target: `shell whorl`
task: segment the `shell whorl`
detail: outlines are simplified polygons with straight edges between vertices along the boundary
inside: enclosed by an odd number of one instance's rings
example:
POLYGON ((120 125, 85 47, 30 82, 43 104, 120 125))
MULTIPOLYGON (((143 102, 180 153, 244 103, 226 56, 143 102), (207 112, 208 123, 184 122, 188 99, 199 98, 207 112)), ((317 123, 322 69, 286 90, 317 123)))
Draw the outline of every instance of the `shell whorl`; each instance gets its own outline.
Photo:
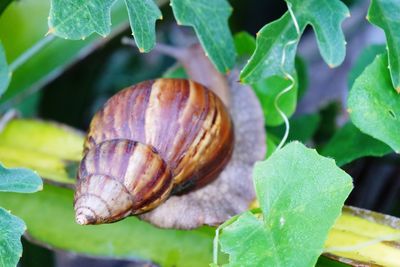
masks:
POLYGON ((215 94, 196 82, 180 79, 158 79, 140 83, 124 90, 113 96, 93 118, 85 143, 85 156, 81 163, 78 178, 78 185, 75 197, 75 209, 78 222, 78 214, 87 214, 86 219, 80 219, 80 222, 100 223, 116 221, 128 215, 142 213, 152 209, 159 205, 172 193, 181 193, 201 187, 215 179, 229 160, 233 149, 233 127, 228 113, 222 102, 215 94), (106 211, 98 212, 93 216, 93 209, 85 208, 87 195, 100 198, 98 205, 103 205, 106 211), (120 188, 114 184, 113 195, 101 191, 107 191, 107 185, 113 183, 121 184, 120 188), (125 201, 121 204, 112 202, 118 197, 117 190, 125 201), (100 182, 103 187, 90 184, 100 182), (103 202, 113 206, 110 210, 103 202), (130 196, 126 197, 126 191, 130 196), (116 206, 117 211, 112 210, 116 206))

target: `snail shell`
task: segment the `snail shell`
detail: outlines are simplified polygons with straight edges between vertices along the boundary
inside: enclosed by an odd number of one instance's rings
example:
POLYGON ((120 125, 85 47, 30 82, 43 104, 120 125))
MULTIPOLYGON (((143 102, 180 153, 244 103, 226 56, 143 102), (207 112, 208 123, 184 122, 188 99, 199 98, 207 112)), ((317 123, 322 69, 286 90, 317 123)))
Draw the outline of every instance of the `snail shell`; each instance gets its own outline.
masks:
POLYGON ((94 224, 114 222, 127 216, 140 214, 153 209, 162 203, 172 194, 181 194, 202 187, 215 179, 230 159, 232 153, 234 141, 233 127, 229 114, 221 100, 212 92, 203 86, 193 81, 181 79, 158 79, 140 83, 124 90, 113 96, 93 118, 84 145, 84 157, 80 165, 74 204, 76 220, 79 224, 94 224))

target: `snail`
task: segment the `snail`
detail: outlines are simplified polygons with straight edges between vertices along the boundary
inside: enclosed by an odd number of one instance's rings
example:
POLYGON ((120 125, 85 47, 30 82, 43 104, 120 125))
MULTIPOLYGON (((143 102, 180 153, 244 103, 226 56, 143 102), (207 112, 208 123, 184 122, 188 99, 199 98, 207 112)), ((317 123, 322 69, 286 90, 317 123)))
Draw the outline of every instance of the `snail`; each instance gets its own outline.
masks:
POLYGON ((171 194, 178 194, 204 186, 217 177, 230 158, 233 150, 234 138, 232 123, 227 110, 222 102, 211 90, 188 79, 160 79, 142 82, 120 92, 111 98, 93 119, 85 142, 84 157, 81 162, 78 174, 78 183, 75 200, 76 221, 80 224, 95 224, 117 221, 129 215, 137 215, 148 211, 159 205, 171 194))
POLYGON ((197 45, 175 53, 176 57, 186 69, 191 79, 159 79, 143 82, 128 88, 116 94, 96 113, 90 125, 84 147, 84 155, 78 171, 74 205, 76 220, 78 224, 95 224, 115 222, 133 214, 159 227, 167 228, 190 229, 206 224, 211 225, 219 224, 234 215, 247 209, 255 197, 251 174, 254 163, 264 157, 266 151, 263 115, 259 103, 250 87, 237 83, 238 71, 233 69, 228 77, 217 72, 199 46, 197 45), (197 66, 201 66, 201 70, 195 71, 197 66))

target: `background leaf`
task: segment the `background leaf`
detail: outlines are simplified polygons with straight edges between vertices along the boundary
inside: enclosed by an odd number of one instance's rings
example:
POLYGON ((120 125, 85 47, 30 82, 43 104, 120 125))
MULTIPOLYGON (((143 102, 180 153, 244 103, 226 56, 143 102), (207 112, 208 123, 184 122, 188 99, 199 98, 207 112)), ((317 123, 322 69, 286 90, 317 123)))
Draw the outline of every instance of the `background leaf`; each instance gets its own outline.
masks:
POLYGON ((367 66, 371 64, 376 57, 378 55, 383 53, 387 50, 386 49, 385 45, 370 45, 362 50, 356 61, 353 65, 348 75, 348 87, 351 89, 356 79, 360 76, 367 66))
POLYGON ((314 266, 323 250, 323 245, 330 229, 339 215, 344 202, 352 188, 352 179, 342 170, 336 167, 333 160, 325 158, 298 142, 293 142, 276 152, 266 161, 256 164, 254 171, 255 185, 258 199, 264 216, 262 221, 250 213, 243 214, 232 224, 223 230, 221 238, 221 250, 230 254, 230 266, 242 266, 246 265, 257 266, 314 266))
POLYGON ((43 186, 41 178, 35 173, 29 169, 21 168, 8 169, 0 164, 0 192, 12 192, 27 193, 31 193, 42 190, 43 186))
POLYGON ((355 82, 350 92, 348 101, 349 113, 354 124, 363 132, 372 136, 377 139, 382 141, 390 146, 398 154, 400 150, 400 137, 398 134, 400 131, 400 95, 394 91, 387 66, 388 59, 386 54, 376 57, 372 64, 368 66, 355 82))
POLYGON ((37 242, 45 244, 49 247, 93 256, 112 257, 122 259, 137 259, 150 260, 164 267, 181 266, 205 267, 212 259, 212 241, 214 234, 214 229, 210 227, 204 227, 191 231, 159 229, 134 217, 131 217, 117 223, 91 226, 80 226, 74 221, 73 198, 73 191, 68 189, 56 187, 51 185, 45 185, 44 190, 36 194, 26 195, 9 193, 0 195, 0 202, 5 207, 23 219, 27 223, 29 237, 37 242))
POLYGON ((0 41, 0 98, 1 96, 7 88, 9 84, 11 76, 7 62, 3 46, 0 41))
POLYGON ((26 227, 23 221, 17 217, 12 215, 4 209, 0 207, 0 266, 5 267, 12 267, 17 266, 18 261, 22 254, 22 245, 20 239, 22 235, 26 229, 26 227))
POLYGON ((158 7, 153 0, 125 0, 126 6, 127 6, 130 23, 133 35, 138 46, 141 52, 147 52, 151 50, 155 45, 156 40, 155 23, 157 19, 162 19, 162 14, 158 7))
MULTIPOLYGON (((299 141, 303 143, 307 143, 313 136, 317 130, 321 120, 321 116, 317 113, 313 114, 306 114, 299 116, 295 116, 289 119, 290 129, 288 137, 287 142, 294 141, 299 141)), ((268 133, 272 133, 280 138, 284 135, 285 129, 285 125, 281 125, 277 127, 268 127, 267 130, 268 133)))
MULTIPOLYGON (((279 93, 291 84, 291 81, 283 78, 279 76, 272 76, 264 80, 254 84, 252 86, 261 104, 263 111, 265 119, 265 124, 269 126, 275 126, 283 123, 283 120, 275 106, 275 99, 279 93)), ((294 113, 296 107, 297 101, 297 82, 294 87, 287 93, 280 97, 278 104, 281 110, 289 117, 294 113)))
POLYGON ((370 22, 376 25, 381 28, 385 31, 387 41, 389 62, 390 72, 393 86, 400 94, 400 33, 398 30, 400 26, 400 0, 371 0, 371 2, 367 17, 370 22))
POLYGON ((332 138, 324 147, 321 151, 321 155, 335 159, 337 165, 341 166, 350 162, 356 159, 367 156, 373 156, 380 157, 392 152, 393 150, 388 146, 384 143, 370 136, 363 133, 356 127, 350 121, 339 130, 338 130, 332 138))
POLYGON ((223 73, 227 72, 232 68, 235 63, 235 56, 236 58, 235 48, 228 24, 228 19, 232 11, 232 9, 226 0, 215 0, 211 1, 205 0, 198 0, 194 1, 188 0, 171 0, 171 3, 175 17, 179 25, 192 26, 195 30, 198 37, 206 53, 218 70, 223 73))
POLYGON ((256 38, 247 32, 243 31, 239 32, 234 35, 234 39, 235 49, 238 56, 249 56, 255 51, 256 45, 256 38))

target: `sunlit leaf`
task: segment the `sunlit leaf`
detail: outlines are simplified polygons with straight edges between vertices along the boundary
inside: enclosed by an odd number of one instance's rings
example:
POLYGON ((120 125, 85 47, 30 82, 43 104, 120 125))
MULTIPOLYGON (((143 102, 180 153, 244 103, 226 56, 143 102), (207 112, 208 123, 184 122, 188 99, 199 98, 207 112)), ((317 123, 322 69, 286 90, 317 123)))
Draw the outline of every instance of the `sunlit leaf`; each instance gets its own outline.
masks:
POLYGON ((352 179, 344 171, 337 167, 332 159, 325 158, 317 154, 315 150, 309 149, 298 142, 293 142, 276 152, 266 161, 256 164, 254 172, 255 185, 258 199, 263 215, 262 219, 250 213, 243 214, 233 223, 223 230, 220 242, 222 250, 230 255, 230 261, 229 266, 314 266, 323 250, 323 246, 329 231, 340 214, 344 202, 352 188, 352 179))
POLYGON ((131 217, 117 223, 91 226, 80 226, 74 221, 73 198, 72 190, 61 188, 46 184, 43 191, 31 195, 13 194, 15 193, 0 194, 0 204, 24 220, 28 228, 28 234, 31 239, 48 247, 86 254, 93 256, 112 257, 122 259, 151 261, 161 266, 192 267, 205 267, 212 259, 212 242, 214 234, 214 229, 210 227, 204 227, 191 231, 159 229, 134 217, 131 217))
POLYGON ((83 145, 83 135, 77 131, 62 125, 43 121, 18 119, 9 122, 0 134, 0 162, 9 167, 26 167, 37 171, 41 177, 54 182, 72 185, 75 181, 76 169, 82 153, 83 145))
POLYGON ((389 146, 382 142, 368 135, 363 133, 356 127, 350 122, 349 122, 336 132, 332 138, 324 147, 321 152, 321 155, 335 159, 338 166, 341 166, 354 160, 361 157, 370 156, 374 156, 381 157, 393 151, 389 146))
POLYGON ((225 73, 231 69, 234 65, 236 56, 234 42, 228 26, 228 19, 232 11, 232 9, 226 0, 215 0, 211 1, 205 0, 198 0, 194 1, 188 0, 171 0, 171 3, 175 17, 179 25, 192 26, 195 30, 198 37, 202 45, 208 56, 219 71, 225 73))
POLYGON ((398 153, 400 152, 400 137, 398 133, 400 132, 400 96, 393 88, 389 71, 387 67, 388 60, 386 54, 376 57, 372 64, 368 66, 355 82, 350 92, 348 101, 349 113, 354 124, 363 132, 387 144, 398 153))
POLYGON ((389 64, 391 77, 393 85, 396 91, 400 92, 400 33, 399 29, 400 25, 400 0, 371 0, 371 2, 367 17, 370 22, 378 26, 384 30, 386 35, 388 50, 389 64))
POLYGON ((333 259, 356 266, 400 266, 400 219, 391 216, 353 207, 344 207, 342 216, 336 222, 333 228, 329 233, 328 239, 325 244, 325 255, 333 259))
POLYGON ((8 169, 0 164, 0 192, 9 192, 30 193, 35 192, 41 190, 43 186, 41 178, 37 174, 32 171, 28 169, 22 168, 18 168, 8 169))
POLYGON ((18 261, 22 255, 22 245, 20 240, 22 235, 26 229, 26 227, 23 221, 17 217, 12 215, 4 209, 0 207, 0 266, 5 267, 13 267, 17 266, 18 261))

